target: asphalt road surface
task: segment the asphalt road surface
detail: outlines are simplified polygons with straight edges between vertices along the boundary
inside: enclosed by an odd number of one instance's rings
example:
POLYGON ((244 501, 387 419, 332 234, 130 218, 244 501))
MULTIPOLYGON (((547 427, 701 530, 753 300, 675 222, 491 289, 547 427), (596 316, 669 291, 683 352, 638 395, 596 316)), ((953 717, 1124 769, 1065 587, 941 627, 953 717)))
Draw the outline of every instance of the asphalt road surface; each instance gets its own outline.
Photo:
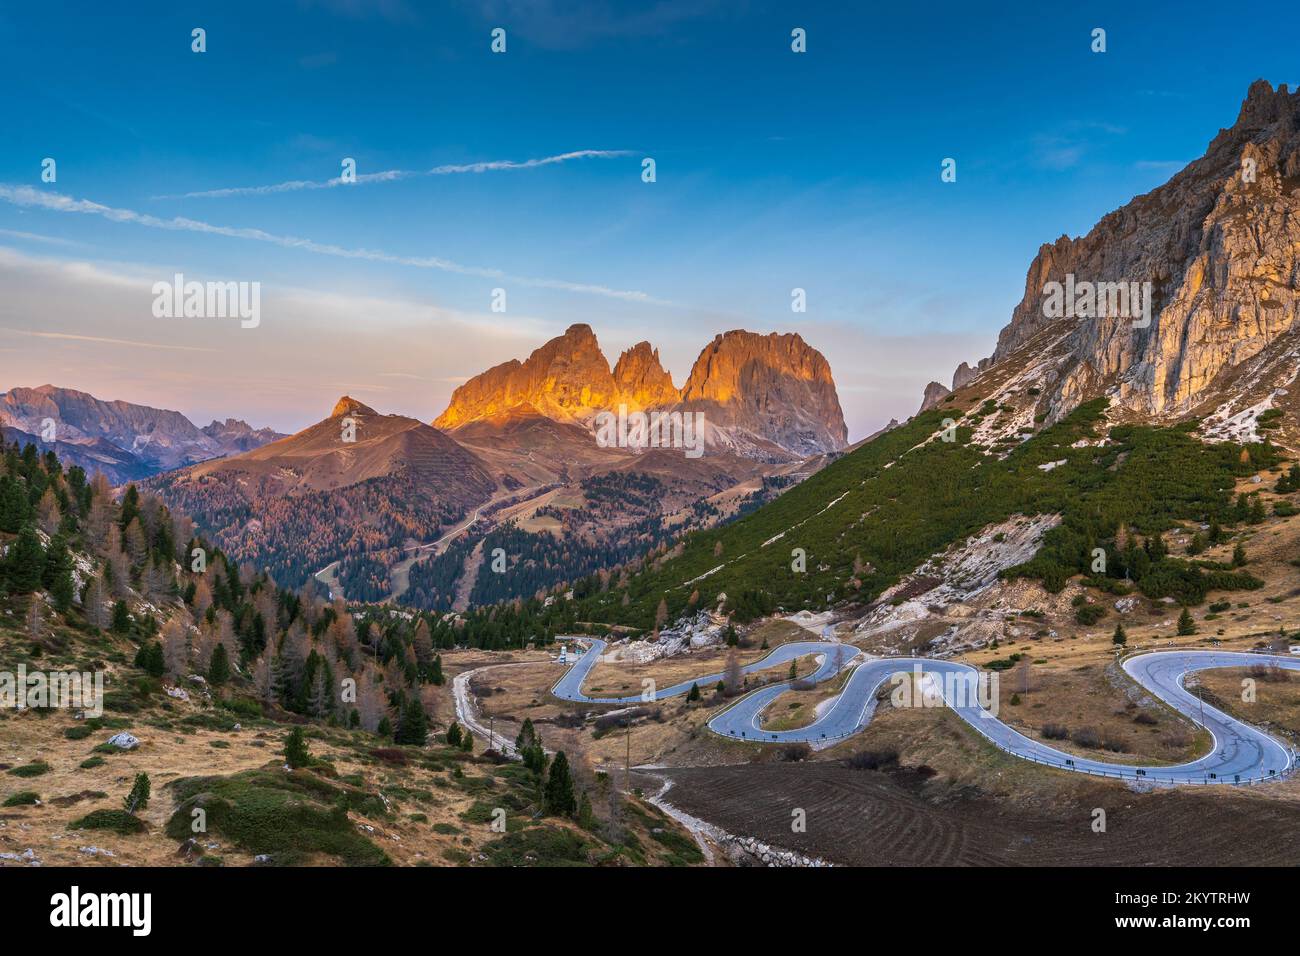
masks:
MULTIPOLYGON (((1200 701, 1182 686, 1186 674, 1205 669, 1272 664, 1300 672, 1300 659, 1239 652, 1176 650, 1140 654, 1125 661, 1122 668, 1142 687, 1207 730, 1213 738, 1213 750, 1203 758, 1181 765, 1143 767, 1072 756, 1019 733, 995 717, 996 703, 983 673, 968 665, 949 661, 914 658, 863 658, 853 647, 835 642, 805 641, 780 645, 766 657, 741 669, 749 673, 788 664, 791 659, 810 654, 819 655, 817 671, 809 679, 819 683, 837 674, 841 667, 854 667, 839 695, 825 704, 814 723, 796 730, 772 731, 761 729, 761 713, 790 686, 788 681, 764 686, 734 701, 708 721, 711 730, 723 736, 771 744, 803 742, 818 746, 855 734, 868 724, 877 705, 877 692, 888 681, 894 706, 948 706, 994 745, 1015 756, 1065 770, 1154 783, 1201 784, 1261 782, 1286 776, 1295 765, 1296 754, 1273 737, 1200 701), (922 675, 915 685, 894 677, 902 672, 922 675), (921 692, 902 696, 911 685, 921 692)), ((556 683, 551 691, 561 699, 594 703, 632 704, 683 695, 696 683, 705 691, 722 679, 722 674, 712 674, 643 694, 621 697, 587 697, 580 688, 607 645, 602 640, 583 638, 589 649, 556 683)))

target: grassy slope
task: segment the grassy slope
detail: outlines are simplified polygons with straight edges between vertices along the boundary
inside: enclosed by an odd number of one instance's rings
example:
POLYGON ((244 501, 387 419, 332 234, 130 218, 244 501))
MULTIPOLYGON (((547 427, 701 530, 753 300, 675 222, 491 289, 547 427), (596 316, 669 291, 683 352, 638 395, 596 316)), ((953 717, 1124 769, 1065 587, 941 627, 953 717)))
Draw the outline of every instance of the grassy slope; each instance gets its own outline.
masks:
POLYGON ((700 590, 699 606, 712 606, 723 592, 734 606, 765 602, 788 609, 824 607, 847 598, 869 600, 942 548, 1012 514, 1063 513, 1067 526, 1049 537, 1048 554, 1027 571, 1038 577, 1064 564, 1072 574, 1099 532, 1112 534, 1119 521, 1142 533, 1164 530, 1175 521, 1223 515, 1235 474, 1241 470, 1239 446, 1205 446, 1182 428, 1125 427, 1112 430, 1106 447, 1072 447, 1076 442, 1104 437, 1104 399, 1083 405, 1065 420, 1038 433, 1003 458, 968 443, 969 427, 982 413, 967 414, 955 442, 926 441, 942 430, 942 418, 956 412, 929 411, 852 452, 754 513, 728 526, 687 536, 681 554, 659 562, 631 579, 626 608, 618 590, 591 599, 590 618, 651 627, 660 598, 667 602, 670 619, 686 610, 690 591, 700 590), (806 549, 806 573, 792 572, 792 548, 806 549), (853 566, 858 558, 871 566, 853 583, 853 566), (1048 471, 1038 466, 1065 461, 1048 471))

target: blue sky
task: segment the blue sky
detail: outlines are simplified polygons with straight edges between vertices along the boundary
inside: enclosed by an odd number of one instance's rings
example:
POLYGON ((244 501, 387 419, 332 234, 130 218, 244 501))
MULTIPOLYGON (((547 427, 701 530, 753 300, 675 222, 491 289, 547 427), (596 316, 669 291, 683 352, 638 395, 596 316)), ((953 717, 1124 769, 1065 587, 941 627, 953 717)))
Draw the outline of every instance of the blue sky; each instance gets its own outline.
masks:
POLYGON ((0 388, 51 381, 109 397, 176 407, 197 419, 231 415, 292 430, 324 416, 342 390, 383 409, 433 419, 463 378, 528 351, 577 320, 591 323, 610 357, 642 338, 657 344, 678 385, 707 339, 729 328, 799 332, 830 359, 853 438, 915 410, 923 385, 987 354, 1023 290, 1026 269, 1040 243, 1086 232, 1101 215, 1165 181, 1233 120, 1252 79, 1296 83, 1294 14, 1235 15, 1187 4, 1090 4, 1075 10, 966 4, 884 5, 677 2, 264 2, 253 4, 26 4, 0 10, 0 71, 7 92, 0 162, 0 388), (152 318, 149 284, 179 271, 189 278, 262 282, 262 325, 152 318), (358 175, 572 155, 543 165, 424 175, 336 188, 196 196, 184 194, 336 178, 342 157, 356 158, 358 175), (790 312, 791 288, 807 289, 808 313, 790 312), (507 30, 507 53, 489 52, 491 28, 507 30), (790 52, 791 28, 807 30, 808 53, 790 52), (507 313, 489 312, 492 288, 507 289, 507 313), (57 159, 57 183, 40 182, 42 158, 57 159), (191 53, 191 28, 207 30, 207 53, 191 53), (70 201, 97 203, 118 213, 67 211, 70 201), (1090 52, 1092 28, 1107 30, 1107 52, 1090 52), (943 158, 957 159, 957 182, 940 182, 943 158), (641 159, 656 159, 657 183, 641 182, 641 159))

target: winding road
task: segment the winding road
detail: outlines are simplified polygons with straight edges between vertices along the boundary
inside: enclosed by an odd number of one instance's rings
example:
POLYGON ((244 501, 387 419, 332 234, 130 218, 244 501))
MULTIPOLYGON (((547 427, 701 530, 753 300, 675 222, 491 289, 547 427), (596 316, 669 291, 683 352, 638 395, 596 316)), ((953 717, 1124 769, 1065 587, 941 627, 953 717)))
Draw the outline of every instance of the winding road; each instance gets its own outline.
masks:
MULTIPOLYGON (((1129 780, 1176 784, 1252 783, 1277 779, 1290 773, 1296 763, 1296 753, 1273 737, 1202 702, 1182 685, 1187 675, 1200 670, 1269 664, 1300 672, 1300 659, 1240 652, 1184 650, 1157 651, 1133 656, 1121 665, 1134 682, 1211 733, 1213 750, 1201 759, 1173 766, 1139 766, 1106 762, 1069 754, 1023 735, 998 719, 978 692, 980 671, 963 663, 923 658, 866 658, 852 646, 824 641, 801 641, 780 645, 764 658, 741 669, 744 674, 773 668, 810 654, 819 655, 816 672, 803 680, 826 681, 844 667, 854 668, 840 693, 829 701, 812 725, 785 731, 763 730, 760 721, 763 711, 790 687, 790 681, 770 684, 742 696, 711 718, 707 726, 721 736, 765 743, 807 743, 821 746, 859 732, 871 721, 880 687, 901 672, 922 675, 918 686, 929 692, 914 694, 913 706, 948 706, 993 745, 1017 757, 1066 770, 1129 780)), ((582 685, 604 651, 606 642, 592 638, 573 638, 587 644, 587 650, 554 685, 551 693, 564 700, 608 704, 632 704, 646 701, 640 694, 626 697, 590 697, 582 692, 582 685)), ((650 701, 687 693, 694 683, 705 689, 723 679, 719 672, 654 690, 650 701)))

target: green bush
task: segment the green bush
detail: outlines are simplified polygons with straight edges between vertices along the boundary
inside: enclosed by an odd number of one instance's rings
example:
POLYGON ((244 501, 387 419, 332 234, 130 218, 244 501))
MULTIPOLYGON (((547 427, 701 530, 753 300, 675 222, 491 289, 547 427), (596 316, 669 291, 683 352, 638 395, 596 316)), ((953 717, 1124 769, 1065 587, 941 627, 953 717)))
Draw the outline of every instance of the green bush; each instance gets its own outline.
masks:
POLYGON ((113 809, 100 809, 92 812, 68 825, 70 829, 83 830, 109 830, 124 835, 146 832, 147 826, 145 822, 123 810, 113 809))
POLYGON ((39 776, 50 771, 50 765, 43 761, 39 761, 13 768, 7 771, 11 775, 24 778, 29 778, 39 776))

